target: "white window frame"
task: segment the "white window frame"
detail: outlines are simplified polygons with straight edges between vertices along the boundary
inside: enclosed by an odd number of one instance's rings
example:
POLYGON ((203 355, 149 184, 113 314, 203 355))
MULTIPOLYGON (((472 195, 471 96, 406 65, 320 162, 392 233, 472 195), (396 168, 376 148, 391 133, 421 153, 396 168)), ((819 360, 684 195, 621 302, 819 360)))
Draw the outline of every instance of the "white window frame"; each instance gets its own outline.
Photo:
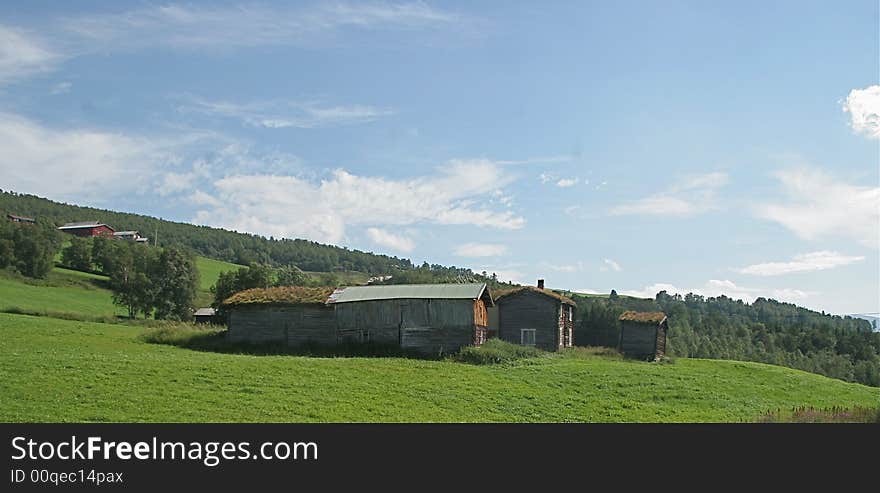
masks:
POLYGON ((521 329, 520 332, 521 332, 520 343, 521 345, 532 346, 536 346, 536 329, 521 329), (532 342, 530 345, 525 342, 525 333, 530 332, 532 336, 531 338, 532 342))

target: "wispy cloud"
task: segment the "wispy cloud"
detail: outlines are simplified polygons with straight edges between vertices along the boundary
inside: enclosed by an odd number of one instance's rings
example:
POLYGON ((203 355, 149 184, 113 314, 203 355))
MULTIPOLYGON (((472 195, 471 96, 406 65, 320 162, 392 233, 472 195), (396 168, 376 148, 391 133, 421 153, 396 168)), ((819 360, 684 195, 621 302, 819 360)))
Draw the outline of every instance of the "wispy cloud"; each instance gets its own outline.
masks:
POLYGON ((710 173, 685 177, 680 182, 673 185, 666 191, 650 195, 634 201, 613 207, 610 211, 612 215, 641 215, 688 216, 714 209, 717 191, 728 183, 728 174, 721 172, 710 173))
POLYGON ((792 260, 785 262, 769 262, 750 265, 737 270, 741 273, 762 276, 774 276, 798 272, 807 272, 831 269, 856 263, 864 260, 865 256, 850 256, 832 251, 818 251, 794 256, 792 260))
POLYGON ((210 101, 195 98, 179 107, 179 111, 238 119, 250 126, 276 129, 289 127, 302 128, 314 128, 367 123, 393 113, 392 110, 362 105, 328 105, 313 101, 306 102, 286 101, 270 101, 241 104, 222 101, 210 101))
POLYGON ((366 230, 367 234, 371 241, 378 245, 392 249, 400 252, 407 253, 412 252, 415 247, 415 242, 410 238, 402 235, 396 234, 380 228, 371 227, 366 230))
POLYGON ((3 177, 4 187, 24 192, 40 193, 63 199, 80 198, 93 192, 106 199, 115 194, 130 192, 147 183, 171 163, 175 161, 176 154, 185 144, 185 139, 152 139, 95 129, 58 129, 15 114, 0 112, 0 173, 3 177))
POLYGON ((466 243, 455 248, 454 253, 456 256, 467 257, 492 257, 504 255, 507 253, 507 248, 505 245, 497 244, 475 243, 466 243))
POLYGON ((212 5, 200 6, 177 4, 153 6, 118 13, 81 15, 67 18, 61 24, 68 34, 87 42, 104 44, 119 49, 149 46, 166 46, 188 49, 216 49, 226 47, 244 47, 306 44, 344 29, 372 30, 377 29, 394 29, 413 30, 455 25, 462 20, 459 15, 437 9, 420 2, 389 3, 385 2, 331 3, 318 3, 301 7, 286 6, 276 7, 258 4, 236 5, 212 5))
POLYGON ((50 93, 52 95, 59 95, 68 93, 72 87, 72 83, 68 81, 64 81, 56 84, 51 88, 50 93))
POLYGON ((622 268, 619 263, 611 259, 605 258, 602 265, 599 270, 604 272, 609 270, 617 272, 621 272, 622 268))
POLYGON ((571 187, 575 185, 579 182, 579 178, 561 178, 556 182, 556 186, 562 188, 566 188, 571 187))
POLYGON ((50 48, 47 43, 31 33, 8 26, 0 24, 0 85, 6 84, 26 78, 33 75, 49 71, 61 60, 62 56, 50 48))
POLYGON ((768 203, 757 206, 755 210, 758 217, 777 222, 790 230, 803 239, 810 240, 834 236, 844 237, 855 240, 864 245, 877 247, 880 240, 880 187, 874 186, 855 185, 843 182, 817 169, 809 168, 800 168, 777 172, 775 176, 780 182, 789 200, 783 203, 768 203))
POLYGON ((850 125, 853 130, 857 133, 873 139, 880 139, 880 85, 873 85, 862 89, 853 89, 842 103, 842 108, 844 112, 848 112, 851 118, 850 125))

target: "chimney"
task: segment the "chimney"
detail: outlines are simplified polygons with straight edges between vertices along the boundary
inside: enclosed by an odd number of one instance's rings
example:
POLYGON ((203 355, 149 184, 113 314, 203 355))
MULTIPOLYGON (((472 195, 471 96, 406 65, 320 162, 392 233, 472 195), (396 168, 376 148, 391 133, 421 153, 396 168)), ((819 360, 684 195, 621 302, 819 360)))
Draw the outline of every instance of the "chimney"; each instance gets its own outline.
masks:
POLYGON ((538 279, 537 283, 537 287, 540 289, 544 289, 544 279, 538 279))

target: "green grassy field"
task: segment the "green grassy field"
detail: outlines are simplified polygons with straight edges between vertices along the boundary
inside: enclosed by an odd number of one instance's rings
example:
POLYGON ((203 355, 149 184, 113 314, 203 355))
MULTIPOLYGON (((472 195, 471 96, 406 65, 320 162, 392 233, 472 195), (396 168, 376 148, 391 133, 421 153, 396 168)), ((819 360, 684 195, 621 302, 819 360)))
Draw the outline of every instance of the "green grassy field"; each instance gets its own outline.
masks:
POLYGON ((223 272, 237 270, 243 266, 235 264, 216 260, 204 257, 196 256, 196 266, 200 275, 200 291, 210 291, 211 286, 213 286, 221 273, 223 272))
POLYGON ((0 421, 162 421, 379 422, 661 421, 665 422, 752 421, 768 410, 801 406, 876 406, 880 399, 880 390, 790 369, 754 363, 679 359, 673 364, 654 364, 599 357, 577 358, 564 355, 545 356, 498 366, 477 366, 453 362, 382 358, 316 358, 293 356, 261 356, 204 352, 141 342, 138 328, 7 314, 0 315, 0 421))
POLYGON ((111 292, 105 288, 106 277, 55 267, 45 279, 36 280, 6 274, 0 275, 0 310, 6 310, 14 307, 29 311, 42 311, 72 313, 91 317, 98 316, 113 316, 126 313, 123 309, 115 306, 112 302, 111 292))

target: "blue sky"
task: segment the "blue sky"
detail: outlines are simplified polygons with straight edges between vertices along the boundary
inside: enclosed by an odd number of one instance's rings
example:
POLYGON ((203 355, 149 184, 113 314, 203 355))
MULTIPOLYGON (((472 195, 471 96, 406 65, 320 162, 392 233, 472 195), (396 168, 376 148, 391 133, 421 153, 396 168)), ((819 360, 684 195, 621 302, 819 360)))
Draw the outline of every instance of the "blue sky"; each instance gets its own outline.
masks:
POLYGON ((880 312, 880 115, 878 5, 875 1, 831 2, 407 2, 221 3, 33 2, 0 5, 0 187, 60 200, 281 237, 297 237, 500 274, 505 279, 530 283, 542 276, 552 287, 653 296, 659 289, 752 299, 761 295, 835 313, 880 312))

